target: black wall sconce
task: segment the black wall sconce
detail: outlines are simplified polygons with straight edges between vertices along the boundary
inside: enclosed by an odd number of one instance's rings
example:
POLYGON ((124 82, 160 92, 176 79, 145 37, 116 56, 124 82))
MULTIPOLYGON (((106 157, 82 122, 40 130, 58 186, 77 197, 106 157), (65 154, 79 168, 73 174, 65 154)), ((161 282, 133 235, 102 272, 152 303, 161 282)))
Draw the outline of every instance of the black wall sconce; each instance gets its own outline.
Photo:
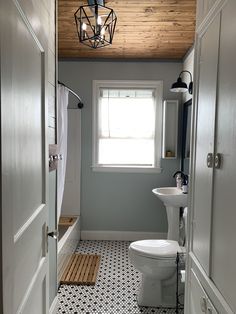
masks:
POLYGON ((181 71, 178 78, 176 82, 172 84, 170 91, 175 92, 187 92, 188 90, 189 94, 192 94, 193 92, 193 86, 192 75, 189 71, 185 70, 183 71, 181 71), (184 73, 189 73, 190 77, 190 82, 188 88, 186 83, 182 81, 181 76, 184 73))

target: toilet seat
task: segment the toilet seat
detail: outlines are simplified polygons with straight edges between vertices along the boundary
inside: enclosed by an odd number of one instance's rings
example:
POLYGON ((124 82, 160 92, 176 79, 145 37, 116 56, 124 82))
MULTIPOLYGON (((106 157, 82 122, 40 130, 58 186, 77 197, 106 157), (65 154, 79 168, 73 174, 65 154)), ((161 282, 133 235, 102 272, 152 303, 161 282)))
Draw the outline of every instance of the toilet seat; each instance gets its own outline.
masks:
POLYGON ((130 248, 133 252, 134 253, 141 256, 154 259, 175 259, 176 257, 177 252, 181 253, 182 251, 177 241, 169 240, 143 240, 139 241, 136 241, 132 243, 131 242, 130 248))

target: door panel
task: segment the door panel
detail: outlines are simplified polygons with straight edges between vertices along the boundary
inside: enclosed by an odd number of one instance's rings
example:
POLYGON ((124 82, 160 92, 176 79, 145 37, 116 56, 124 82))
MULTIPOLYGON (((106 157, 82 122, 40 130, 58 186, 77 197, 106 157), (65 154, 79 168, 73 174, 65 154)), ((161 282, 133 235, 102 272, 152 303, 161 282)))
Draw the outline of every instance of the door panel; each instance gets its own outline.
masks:
POLYGON ((41 267, 40 270, 37 275, 37 281, 33 283, 32 288, 31 290, 30 288, 30 295, 29 295, 26 303, 23 310, 22 309, 22 314, 48 314, 48 313, 45 308, 45 303, 47 299, 48 296, 46 295, 47 289, 47 281, 44 275, 46 271, 45 266, 44 264, 44 267, 41 267))
MULTIPOLYGON (((46 126, 45 67, 45 58, 44 49, 35 34, 22 9, 17 1, 7 0, 0 5, 8 19, 1 20, 1 27, 4 31, 6 37, 4 43, 1 47, 1 120, 2 178, 2 203, 3 283, 3 311, 8 314, 23 313, 48 313, 48 259, 46 247, 46 228, 48 217, 47 175, 46 126)), ((4 40, 1 36, 1 45, 4 40)))
POLYGON ((211 275, 212 279, 234 312, 236 313, 236 306, 235 291, 236 275, 235 266, 236 252, 235 248, 236 230, 235 226, 236 218, 235 194, 236 180, 236 168, 235 164, 236 148, 236 90, 235 86, 236 78, 236 63, 234 62, 236 53, 236 37, 231 35, 233 29, 236 29, 236 21, 235 17, 236 7, 236 0, 230 0, 226 6, 222 9, 221 35, 219 65, 218 94, 216 133, 216 152, 222 154, 222 164, 220 169, 215 169, 214 174, 213 214, 212 231, 212 262, 211 260, 212 270, 211 275))
POLYGON ((43 87, 41 87, 43 68, 43 57, 42 52, 32 36, 25 23, 16 11, 15 13, 16 24, 13 33, 13 44, 12 81, 13 103, 14 112, 12 115, 11 122, 14 127, 15 137, 12 143, 16 158, 15 163, 16 170, 12 188, 12 193, 14 196, 14 235, 18 232, 22 226, 41 206, 44 201, 44 174, 42 171, 42 166, 44 162, 42 137, 43 133, 42 128, 42 120, 39 118, 42 117, 44 103, 43 98, 43 87))
POLYGON ((26 231, 22 233, 21 237, 15 242, 14 247, 15 254, 16 258, 14 261, 14 272, 15 274, 14 279, 15 303, 14 301, 15 308, 15 312, 20 304, 30 284, 35 273, 38 269, 41 264, 45 262, 45 250, 43 241, 45 237, 44 233, 46 232, 45 223, 46 219, 45 215, 45 211, 42 210, 38 216, 29 226, 26 231), (24 249, 27 248, 27 250, 24 249))
POLYGON ((210 26, 201 39, 200 67, 199 76, 199 91, 198 104, 197 121, 196 150, 195 173, 194 196, 193 204, 194 216, 193 245, 193 251, 196 256, 207 273, 209 272, 210 231, 211 219, 211 205, 212 184, 213 168, 207 168, 207 153, 214 153, 214 132, 215 118, 216 96, 217 73, 219 37, 220 17, 219 15, 210 26))

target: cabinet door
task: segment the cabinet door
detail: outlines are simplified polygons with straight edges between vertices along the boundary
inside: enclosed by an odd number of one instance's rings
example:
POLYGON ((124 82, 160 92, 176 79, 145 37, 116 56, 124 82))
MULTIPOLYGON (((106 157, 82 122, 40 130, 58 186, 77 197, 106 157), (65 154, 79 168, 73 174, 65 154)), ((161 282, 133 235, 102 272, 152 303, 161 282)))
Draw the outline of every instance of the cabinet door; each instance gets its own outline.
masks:
POLYGON ((195 166, 195 179, 193 203, 193 237, 192 250, 204 269, 208 275, 209 273, 209 260, 211 225, 212 190, 213 168, 207 166, 207 156, 209 153, 214 154, 214 140, 215 118, 216 95, 217 75, 218 54, 219 40, 220 16, 217 16, 200 39, 200 58, 198 104, 197 120, 196 143, 195 166))
POLYGON ((236 249, 235 243, 236 237, 236 202, 235 198, 236 190, 236 97, 236 64, 235 60, 236 52, 236 38, 234 34, 236 27, 236 20, 235 16, 236 8, 236 0, 229 0, 227 4, 222 11, 219 64, 218 87, 218 93, 216 139, 215 148, 216 146, 216 152, 221 154, 222 161, 220 169, 215 169, 214 174, 213 214, 212 227, 212 259, 211 263, 212 267, 211 276, 215 284, 231 307, 234 313, 236 313, 236 300, 235 296, 236 270, 235 271, 236 249))
POLYGON ((202 313, 211 314, 216 314, 218 313, 210 300, 207 295, 196 275, 192 269, 191 274, 190 282, 191 287, 190 302, 190 313, 193 314, 198 314, 202 313))

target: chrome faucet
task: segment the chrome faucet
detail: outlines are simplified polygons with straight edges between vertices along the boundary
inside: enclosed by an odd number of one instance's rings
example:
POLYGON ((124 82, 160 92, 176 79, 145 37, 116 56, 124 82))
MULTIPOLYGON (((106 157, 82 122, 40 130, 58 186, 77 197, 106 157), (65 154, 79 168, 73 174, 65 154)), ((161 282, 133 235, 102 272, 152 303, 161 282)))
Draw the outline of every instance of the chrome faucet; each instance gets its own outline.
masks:
POLYGON ((183 193, 187 193, 188 177, 189 176, 185 174, 181 171, 176 171, 173 176, 175 179, 176 177, 176 184, 177 188, 182 189, 183 193))

